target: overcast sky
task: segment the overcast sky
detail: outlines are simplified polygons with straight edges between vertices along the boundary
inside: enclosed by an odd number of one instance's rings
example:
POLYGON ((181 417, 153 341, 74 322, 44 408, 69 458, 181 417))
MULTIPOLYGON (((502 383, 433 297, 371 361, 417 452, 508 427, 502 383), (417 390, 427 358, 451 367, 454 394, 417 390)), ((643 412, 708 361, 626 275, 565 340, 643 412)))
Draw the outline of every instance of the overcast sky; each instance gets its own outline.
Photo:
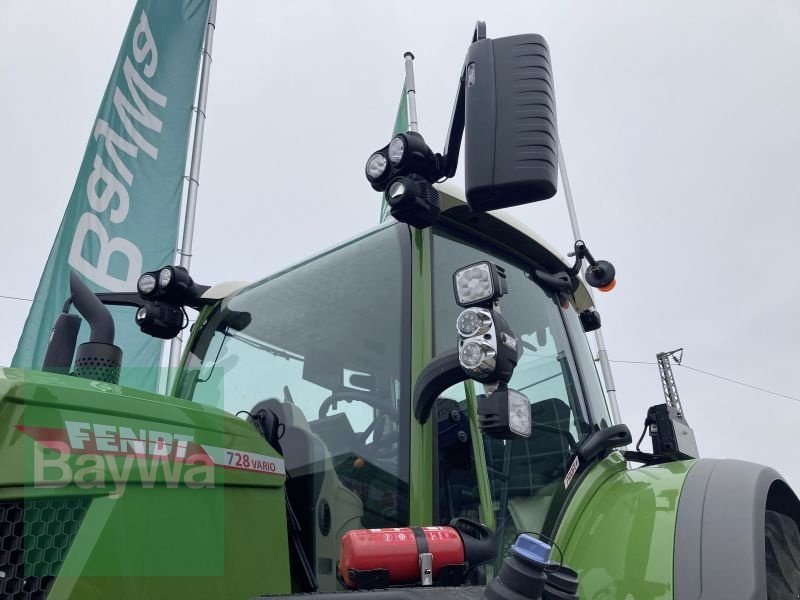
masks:
MULTIPOLYGON (((654 362, 656 352, 685 347, 685 365, 800 398, 797 238, 800 194, 800 5, 796 1, 654 2, 466 2, 266 1, 220 0, 214 49, 192 273, 202 283, 258 278, 376 224, 379 202, 363 178, 363 165, 370 152, 388 142, 402 82, 404 50, 415 52, 420 129, 433 148, 442 148, 459 73, 475 21, 485 19, 490 37, 536 32, 548 39, 554 67, 560 132, 583 235, 596 257, 612 260, 619 271, 616 290, 597 299, 611 360, 654 362)), ((68 200, 94 119, 134 4, 133 0, 2 0, 0 8, 0 199, 4 210, 0 234, 0 295, 32 297, 68 200)), ((683 405, 703 456, 743 458, 773 466, 800 490, 796 443, 800 403, 676 367, 675 374, 683 405)), ((613 364, 623 419, 638 438, 647 407, 663 401, 656 365, 613 364)), ((549 201, 510 210, 565 253, 571 248, 571 233, 562 193, 549 201)), ((0 298, 0 364, 9 364, 30 305, 0 298)))

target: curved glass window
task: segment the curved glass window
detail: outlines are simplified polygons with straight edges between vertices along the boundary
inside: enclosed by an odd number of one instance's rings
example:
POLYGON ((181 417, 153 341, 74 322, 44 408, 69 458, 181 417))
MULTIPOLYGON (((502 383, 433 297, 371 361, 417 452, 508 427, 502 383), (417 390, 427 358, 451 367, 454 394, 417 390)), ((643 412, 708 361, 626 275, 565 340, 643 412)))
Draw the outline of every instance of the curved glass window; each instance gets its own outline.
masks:
MULTIPOLYGON (((566 496, 564 481, 578 442, 595 428, 608 423, 603 396, 585 337, 572 306, 564 307, 533 281, 528 273, 533 268, 499 252, 488 251, 439 231, 433 241, 434 343, 437 354, 457 345, 456 321, 461 309, 453 297, 452 276, 457 269, 482 260, 490 260, 506 270, 508 293, 500 301, 501 313, 523 346, 523 353, 508 386, 525 394, 531 403, 533 430, 529 439, 501 440, 482 436, 498 535, 506 549, 519 531, 550 532, 566 496)), ((475 516, 477 499, 475 493, 463 493, 470 488, 468 473, 475 466, 464 464, 445 465, 448 456, 458 456, 449 449, 458 445, 448 432, 459 425, 447 418, 460 410, 462 419, 467 419, 465 391, 451 388, 447 397, 440 400, 439 440, 440 452, 439 478, 439 521, 444 522, 456 516, 475 516)), ((470 430, 461 428, 460 444, 470 430)), ((477 394, 484 392, 479 384, 475 384, 477 394)))
POLYGON ((408 348, 409 313, 407 253, 407 230, 389 226, 240 291, 215 311, 190 350, 180 385, 180 396, 246 417, 245 411, 270 410, 281 424, 280 448, 289 477, 286 486, 290 503, 300 522, 304 545, 323 592, 336 589, 335 570, 340 537, 349 529, 399 526, 408 524, 409 385, 408 348))

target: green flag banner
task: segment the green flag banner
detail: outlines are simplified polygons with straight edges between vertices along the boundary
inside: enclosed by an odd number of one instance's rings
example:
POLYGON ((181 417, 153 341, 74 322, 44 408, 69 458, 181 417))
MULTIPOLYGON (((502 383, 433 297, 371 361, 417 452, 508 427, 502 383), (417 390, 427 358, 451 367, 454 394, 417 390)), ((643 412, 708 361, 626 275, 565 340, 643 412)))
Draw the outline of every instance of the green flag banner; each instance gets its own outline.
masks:
MULTIPOLYGON (((139 274, 173 262, 176 248, 183 181, 202 42, 208 18, 210 0, 138 0, 91 132, 79 173, 38 287, 12 363, 13 367, 40 368, 53 324, 69 295, 69 271, 76 270, 93 291, 135 291, 139 274)), ((124 368, 120 383, 153 391, 156 387, 162 342, 140 333, 134 321, 134 309, 112 308, 117 331, 116 343, 124 352, 124 368)), ((86 323, 81 328, 81 342, 88 334, 86 323)))
MULTIPOLYGON (((406 132, 409 124, 408 117, 406 95, 406 89, 404 84, 400 102, 398 108, 392 135, 393 138, 396 134, 406 132)), ((380 223, 382 223, 390 217, 390 209, 385 199, 385 195, 381 193, 381 202, 380 223)))

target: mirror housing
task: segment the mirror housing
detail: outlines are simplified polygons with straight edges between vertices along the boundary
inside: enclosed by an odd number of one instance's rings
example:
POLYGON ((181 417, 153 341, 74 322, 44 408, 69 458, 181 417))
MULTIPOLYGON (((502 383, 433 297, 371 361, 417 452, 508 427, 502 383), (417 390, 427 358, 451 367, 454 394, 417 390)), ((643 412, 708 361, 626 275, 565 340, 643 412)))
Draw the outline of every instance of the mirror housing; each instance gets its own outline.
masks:
POLYGON ((464 69, 465 101, 465 174, 467 202, 474 211, 488 211, 550 198, 556 193, 558 172, 558 140, 552 70, 548 45, 542 36, 534 33, 494 39, 479 39, 469 46, 464 69))

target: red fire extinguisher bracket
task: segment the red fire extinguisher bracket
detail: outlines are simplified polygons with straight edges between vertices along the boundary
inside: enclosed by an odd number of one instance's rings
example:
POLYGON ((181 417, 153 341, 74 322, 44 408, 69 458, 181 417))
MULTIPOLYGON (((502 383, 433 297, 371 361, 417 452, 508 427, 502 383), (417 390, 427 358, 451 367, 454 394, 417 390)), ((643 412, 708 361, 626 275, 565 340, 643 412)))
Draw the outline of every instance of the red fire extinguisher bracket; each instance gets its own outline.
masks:
POLYGON ((469 567, 489 561, 494 555, 496 545, 494 534, 483 525, 469 522, 468 528, 479 532, 478 537, 451 526, 372 529, 352 530, 342 537, 338 571, 343 582, 349 589, 372 589, 403 585, 415 584, 424 586, 437 584, 460 585, 469 567), (481 548, 473 557, 467 556, 466 548, 481 548))

